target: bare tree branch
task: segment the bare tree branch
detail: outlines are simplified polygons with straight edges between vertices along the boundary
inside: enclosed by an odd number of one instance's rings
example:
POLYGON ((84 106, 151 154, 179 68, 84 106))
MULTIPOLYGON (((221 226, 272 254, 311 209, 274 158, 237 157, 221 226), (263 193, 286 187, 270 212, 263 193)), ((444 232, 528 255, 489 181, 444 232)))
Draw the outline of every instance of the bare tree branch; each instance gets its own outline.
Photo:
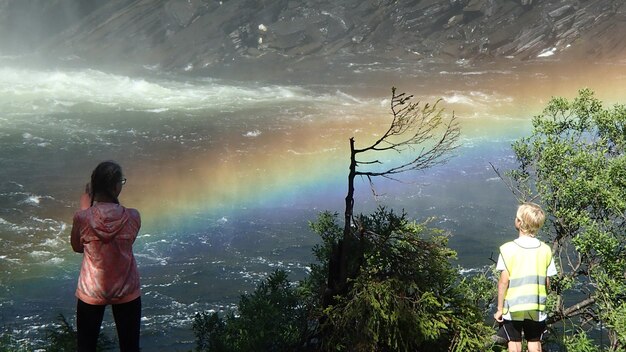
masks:
POLYGON ((569 307, 564 309, 560 312, 556 312, 548 318, 547 323, 550 324, 560 321, 566 318, 570 318, 577 315, 585 313, 585 309, 591 306, 595 303, 595 298, 590 297, 569 307))
MULTIPOLYGON (((460 133, 457 118, 453 115, 446 125, 443 121, 443 109, 438 108, 439 99, 434 105, 425 104, 423 108, 419 109, 419 103, 410 103, 411 95, 407 96, 403 93, 397 95, 395 88, 392 88, 391 108, 392 112, 392 121, 387 130, 381 137, 369 146, 361 149, 355 149, 353 153, 358 154, 370 151, 375 151, 379 152, 392 150, 397 152, 401 152, 432 141, 437 131, 443 126, 443 131, 440 139, 427 149, 423 148, 419 156, 412 162, 405 164, 405 168, 415 163, 415 160, 433 159, 446 153, 455 148, 460 133), (401 136, 400 140, 394 139, 401 136), (444 148, 446 152, 441 153, 444 148)), ((427 162, 422 168, 429 167, 427 162)), ((394 169, 401 169, 400 166, 394 169)))
POLYGON ((515 186, 510 178, 506 179, 501 173, 499 169, 498 170, 490 161, 489 163, 495 173, 513 194, 519 203, 527 201, 534 202, 539 196, 539 194, 532 195, 528 194, 520 189, 520 188, 515 186))
POLYGON ((411 102, 413 96, 402 93, 397 94, 393 87, 390 105, 392 117, 389 127, 378 139, 368 146, 359 149, 355 148, 355 139, 350 137, 350 164, 348 178, 348 190, 345 200, 345 207, 343 237, 333 250, 337 255, 337 265, 329 268, 329 288, 326 302, 331 303, 334 296, 346 291, 349 279, 355 277, 357 268, 349 267, 348 262, 356 258, 357 263, 362 260, 359 242, 365 233, 359 231, 359 236, 354 236, 354 225, 360 226, 354 216, 354 180, 356 176, 367 177, 374 196, 377 196, 373 183, 373 177, 382 177, 390 180, 399 181, 393 176, 404 172, 422 170, 446 162, 450 157, 451 152, 457 148, 460 134, 459 122, 454 114, 448 119, 443 118, 443 109, 438 107, 440 100, 433 105, 427 104, 421 106, 419 102, 411 102), (384 165, 377 156, 390 151, 399 154, 414 154, 409 161, 401 161, 382 170, 373 169, 376 166, 384 165), (356 169, 368 166, 373 168, 369 170, 356 169))

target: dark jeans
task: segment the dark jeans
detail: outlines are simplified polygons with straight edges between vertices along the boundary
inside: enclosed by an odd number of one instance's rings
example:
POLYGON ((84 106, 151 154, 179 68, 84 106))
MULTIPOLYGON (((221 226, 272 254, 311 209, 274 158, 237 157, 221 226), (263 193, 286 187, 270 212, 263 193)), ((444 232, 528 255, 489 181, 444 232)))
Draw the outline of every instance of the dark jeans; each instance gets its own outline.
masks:
MULTIPOLYGON (((133 301, 121 304, 112 304, 112 310, 116 326, 119 344, 120 348, 120 352, 140 352, 139 344, 141 312, 141 296, 133 301)), ((94 305, 88 304, 78 299, 77 306, 77 334, 78 352, 95 352, 106 305, 94 305)))

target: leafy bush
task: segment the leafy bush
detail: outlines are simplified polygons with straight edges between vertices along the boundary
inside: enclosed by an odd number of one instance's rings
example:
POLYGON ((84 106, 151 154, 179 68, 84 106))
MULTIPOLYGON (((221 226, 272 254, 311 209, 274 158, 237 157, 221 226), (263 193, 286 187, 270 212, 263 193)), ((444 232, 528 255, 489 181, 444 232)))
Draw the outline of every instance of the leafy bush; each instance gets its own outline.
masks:
MULTIPOLYGON (((347 294, 334 297, 334 303, 321 312, 322 349, 340 351, 452 351, 485 350, 489 344, 488 336, 494 331, 484 324, 483 313, 472 294, 472 289, 461 277, 458 270, 451 262, 457 254, 447 247, 447 237, 440 231, 407 220, 405 212, 399 215, 384 208, 380 208, 370 216, 360 215, 356 221, 360 248, 352 251, 362 251, 360 270, 356 278, 350 282, 350 288, 347 294)), ((335 221, 329 221, 334 215, 325 213, 320 216, 320 222, 312 224, 312 228, 319 233, 335 234, 339 228, 335 221)), ((324 242, 316 253, 328 254, 336 237, 322 236, 324 242)), ((314 272, 327 266, 327 257, 318 258, 322 264, 314 269, 312 275, 325 276, 314 272)), ((311 291, 322 292, 322 288, 311 291)))
POLYGON ((568 352, 596 352, 598 349, 598 347, 594 345, 591 339, 583 332, 579 332, 579 333, 572 335, 564 337, 564 346, 568 352))
POLYGON ((193 328, 196 338, 196 351, 241 351, 290 351, 297 350, 302 344, 307 327, 306 312, 302 304, 304 300, 297 289, 289 280, 285 271, 277 270, 261 283, 252 294, 242 295, 238 304, 238 315, 231 313, 222 318, 216 313, 198 313, 194 319, 193 328))
POLYGON ((33 350, 31 345, 26 341, 16 339, 12 333, 8 331, 3 331, 5 332, 0 333, 0 352, 24 352, 33 350))
POLYGON ((493 296, 493 283, 479 275, 474 278, 463 278, 451 262, 457 253, 447 247, 447 237, 440 231, 407 220, 405 215, 381 208, 371 216, 359 216, 361 262, 359 274, 351 283, 347 294, 334 297, 332 305, 323 305, 333 248, 343 232, 337 224, 337 214, 324 212, 309 226, 322 237, 322 242, 312 249, 320 262, 313 265, 311 275, 296 286, 290 283, 285 272, 276 271, 260 284, 252 294, 241 296, 236 315, 231 313, 222 318, 216 313, 201 313, 195 316, 193 327, 196 338, 196 351, 361 351, 461 351, 489 349, 492 329, 484 324, 483 311, 488 302, 481 295, 493 296))
POLYGON ((219 352, 228 351, 225 340, 225 323, 219 316, 217 313, 213 313, 201 312, 202 313, 197 313, 194 319, 192 327, 196 338, 196 351, 208 351, 219 352))
MULTIPOLYGON (((76 331, 73 327, 67 320, 63 314, 59 314, 57 318, 57 322, 50 327, 46 329, 44 339, 41 343, 41 346, 37 346, 34 342, 16 338, 13 334, 7 331, 0 334, 0 352, 19 352, 34 351, 57 352, 76 351, 77 345, 76 331)), ((112 350, 116 345, 112 339, 107 335, 101 334, 98 341, 97 352, 112 350)))
MULTIPOLYGON (((56 352, 75 351, 77 348, 77 342, 76 331, 73 327, 67 320, 64 315, 59 314, 57 318, 57 323, 50 328, 47 329, 45 335, 45 342, 42 349, 47 352, 56 352)), ((99 352, 112 350, 116 347, 116 343, 107 335, 101 333, 95 350, 99 352)))
POLYGON ((47 329, 46 334, 47 347, 45 352, 52 352, 75 351, 77 348, 77 342, 76 332, 63 315, 61 314, 57 317, 58 323, 51 328, 47 329))

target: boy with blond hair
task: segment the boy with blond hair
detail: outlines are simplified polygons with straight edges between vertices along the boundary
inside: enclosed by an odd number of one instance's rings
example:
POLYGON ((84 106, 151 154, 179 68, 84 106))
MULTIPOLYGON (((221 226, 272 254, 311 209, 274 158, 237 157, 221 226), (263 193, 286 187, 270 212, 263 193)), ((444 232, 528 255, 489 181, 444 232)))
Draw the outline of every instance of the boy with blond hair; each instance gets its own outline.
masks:
POLYGON ((522 352, 522 335, 528 342, 528 352, 542 352, 541 341, 546 328, 546 303, 549 284, 549 277, 557 274, 550 247, 536 238, 538 232, 545 222, 545 214, 539 205, 528 202, 521 204, 518 208, 515 220, 515 226, 518 231, 519 237, 513 241, 508 242, 501 246, 496 269, 501 272, 498 284, 497 310, 493 318, 502 325, 498 336, 508 341, 508 352, 522 352))

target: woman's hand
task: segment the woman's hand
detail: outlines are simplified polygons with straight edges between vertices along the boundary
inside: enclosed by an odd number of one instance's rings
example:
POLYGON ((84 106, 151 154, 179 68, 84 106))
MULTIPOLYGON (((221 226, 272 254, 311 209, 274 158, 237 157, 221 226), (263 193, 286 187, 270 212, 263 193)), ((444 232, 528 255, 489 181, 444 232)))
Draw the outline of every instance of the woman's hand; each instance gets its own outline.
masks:
POLYGON ((80 200, 80 210, 84 210, 89 208, 91 205, 91 188, 90 183, 87 183, 85 187, 84 193, 81 195, 80 200))

